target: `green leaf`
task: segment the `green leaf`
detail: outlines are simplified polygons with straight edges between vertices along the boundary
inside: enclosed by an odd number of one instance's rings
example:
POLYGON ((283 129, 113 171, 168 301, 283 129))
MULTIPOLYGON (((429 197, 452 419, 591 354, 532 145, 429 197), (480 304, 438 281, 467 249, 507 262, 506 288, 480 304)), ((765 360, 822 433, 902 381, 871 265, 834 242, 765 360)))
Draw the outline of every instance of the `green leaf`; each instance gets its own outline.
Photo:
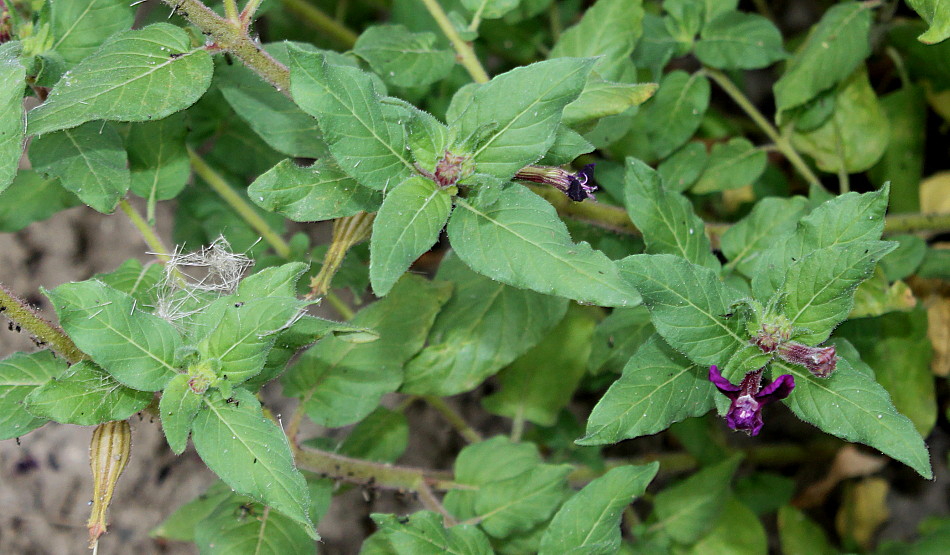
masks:
POLYGON ((709 240, 705 233, 705 224, 695 213, 689 200, 680 194, 666 190, 659 174, 641 161, 627 157, 625 176, 625 205, 632 221, 643 234, 647 253, 674 254, 682 257, 690 262, 716 270, 721 266, 713 253, 709 240))
POLYGON ((558 126, 554 142, 546 154, 538 163, 542 165, 562 165, 567 164, 574 160, 580 155, 592 152, 596 148, 591 143, 580 134, 564 124, 558 126))
POLYGON ((928 326, 926 310, 919 308, 907 313, 895 312, 878 317, 857 319, 844 322, 836 331, 836 335, 849 339, 860 352, 862 360, 874 369, 876 379, 888 392, 897 410, 908 417, 922 436, 927 437, 934 427, 937 417, 934 376, 930 368, 933 348, 928 338, 928 326))
POLYGON ((423 345, 439 308, 449 298, 450 290, 446 284, 430 282, 416 276, 408 275, 397 283, 389 295, 361 310, 350 323, 354 326, 373 328, 379 335, 379 339, 369 343, 356 344, 336 337, 325 337, 303 354, 297 363, 283 376, 284 394, 303 399, 304 410, 311 419, 324 426, 339 427, 359 421, 374 410, 383 394, 395 391, 402 382, 403 366, 423 345))
MULTIPOLYGON (((241 280, 238 287, 236 298, 242 301, 254 300, 260 297, 295 297, 297 292, 297 283, 303 274, 308 268, 307 264, 300 262, 290 262, 285 264, 265 268, 241 280)), ((311 317, 315 320, 325 321, 320 319, 311 317)))
POLYGON ((394 121, 388 117, 394 108, 383 105, 370 75, 355 68, 333 65, 325 55, 304 50, 292 45, 290 52, 291 91, 295 102, 306 112, 317 118, 331 153, 343 171, 364 186, 378 190, 385 190, 389 184, 401 182, 414 171, 406 147, 405 132, 401 121, 394 121))
MULTIPOLYGON (((317 121, 286 96, 242 64, 219 64, 215 70, 218 86, 227 102, 238 116, 245 121, 256 134, 272 148, 288 156, 324 159, 328 153, 328 148, 322 137, 317 121)), ((265 51, 282 64, 289 65, 288 42, 266 44, 265 51)), ((300 44, 304 48, 313 48, 308 45, 300 44)))
POLYGON ((739 318, 729 317, 733 306, 742 296, 722 283, 714 270, 692 264, 677 256, 662 255, 633 255, 619 262, 622 276, 634 284, 643 296, 644 303, 650 310, 654 326, 670 346, 683 353, 693 361, 703 365, 717 365, 730 371, 743 372, 763 366, 769 357, 748 343, 745 330, 739 318))
POLYGON ((149 533, 149 536, 181 541, 193 541, 196 526, 207 517, 213 513, 215 509, 225 501, 235 495, 231 489, 222 481, 216 479, 204 492, 180 507, 149 533))
POLYGON ((607 371, 619 373, 640 346, 655 333, 650 320, 649 310, 642 306, 631 309, 615 309, 596 326, 592 340, 591 354, 588 360, 588 370, 592 375, 607 371))
POLYGON ((702 194, 740 188, 751 184, 759 178, 765 169, 767 160, 766 151, 755 147, 750 141, 742 137, 735 137, 724 143, 718 143, 714 145, 703 172, 698 181, 693 187, 691 193, 702 194))
POLYGON ((855 369, 849 360, 839 356, 836 371, 828 378, 816 378, 806 368, 777 361, 773 363, 773 374, 792 374, 795 379, 795 392, 784 401, 798 417, 816 426, 826 432, 848 441, 866 444, 907 465, 927 479, 933 477, 927 448, 911 421, 895 409, 886 390, 868 375, 855 369))
POLYGON ((434 172, 438 162, 444 157, 449 138, 448 128, 432 115, 407 103, 406 108, 409 114, 407 130, 408 134, 408 140, 413 158, 419 166, 430 172, 434 172))
POLYGON ((730 498, 728 494, 730 481, 742 458, 736 455, 720 463, 701 470, 692 476, 665 489, 656 495, 654 502, 654 510, 658 521, 654 526, 658 527, 677 542, 689 544, 695 542, 712 528, 721 512, 726 506, 730 498))
POLYGON ((745 554, 764 554, 768 552, 769 543, 765 529, 758 517, 745 505, 734 496, 730 495, 721 510, 721 514, 714 516, 715 525, 709 533, 693 545, 688 552, 693 555, 730 555, 738 553, 745 554))
POLYGON ((21 64, 18 57, 20 46, 18 42, 8 42, 0 46, 0 194, 14 181, 23 149, 23 93, 25 85, 25 69, 21 64))
POLYGON ((907 3, 929 24, 929 29, 917 38, 922 42, 928 44, 935 44, 943 41, 950 37, 950 12, 942 0, 908 0, 907 3))
POLYGON ((220 376, 234 385, 240 384, 261 372, 270 349, 274 344, 278 332, 289 326, 300 311, 306 306, 306 302, 298 300, 294 297, 266 297, 237 302, 231 297, 223 297, 210 306, 208 310, 197 317, 192 326, 200 331, 207 330, 196 347, 203 360, 216 359, 221 363, 220 376))
POLYGON ((556 514, 542 537, 540 555, 570 553, 579 555, 608 554, 617 553, 621 542, 620 523, 622 512, 634 498, 643 494, 659 469, 659 463, 655 462, 647 465, 637 466, 630 465, 614 468, 602 476, 592 481, 565 503, 556 514))
POLYGON ((409 426, 407 417, 401 412, 388 409, 384 407, 379 407, 357 424, 339 447, 339 452, 347 456, 374 461, 393 463, 404 453, 408 445, 409 437, 409 426))
POLYGON ((641 299, 635 290, 620 279, 614 262, 585 243, 574 244, 552 206, 529 190, 519 187, 510 187, 502 192, 495 203, 487 207, 461 200, 448 224, 448 235, 457 254, 467 265, 483 275, 507 284, 602 306, 636 306, 641 299))
POLYGON ((0 193, 0 232, 16 232, 35 222, 43 220, 64 209, 82 204, 74 195, 63 188, 58 180, 44 178, 40 173, 33 170, 20 170, 7 190, 0 193))
POLYGON ((194 541, 202 555, 252 554, 254 555, 317 554, 316 545, 306 527, 277 511, 266 511, 264 506, 253 502, 247 497, 232 494, 222 502, 206 517, 196 524, 194 531, 194 541))
POLYGON ((150 403, 153 397, 152 393, 147 391, 139 391, 123 386, 100 368, 88 361, 82 361, 73 365, 64 373, 32 391, 23 401, 31 414, 61 423, 88 426, 115 420, 124 420, 143 409, 150 403))
POLYGON ((483 19, 498 19, 517 7, 521 2, 521 0, 461 0, 462 5, 467 9, 474 14, 478 14, 483 19))
POLYGON ((807 200, 803 197, 796 196, 791 198, 769 197, 758 201, 748 215, 727 230, 723 235, 720 242, 723 254, 729 259, 729 266, 733 267, 746 276, 752 276, 761 252, 777 242, 779 238, 792 233, 804 213, 807 200))
POLYGON ((689 142, 679 149, 659 164, 656 170, 662 178, 663 182, 669 191, 684 192, 694 184, 704 170, 708 157, 705 145, 701 141, 689 142))
POLYGON ((774 85, 776 107, 779 112, 804 104, 850 75, 870 53, 869 36, 872 14, 872 5, 858 2, 844 2, 832 6, 812 29, 805 41, 789 62, 783 75, 774 85))
POLYGON ((920 266, 927 254, 927 242, 917 235, 890 235, 888 239, 898 242, 900 246, 881 260, 880 266, 884 272, 888 281, 893 282, 907 277, 915 273, 920 266))
POLYGON ((728 11, 719 15, 707 23, 702 30, 701 39, 696 43, 694 53, 703 64, 722 69, 753 69, 764 68, 788 56, 782 45, 782 37, 780 32, 771 21, 761 15, 732 11, 728 11))
POLYGON ((664 158, 684 144, 698 130, 709 104, 710 88, 708 79, 698 72, 691 75, 681 70, 675 70, 664 76, 656 93, 651 100, 644 105, 636 119, 645 126, 646 139, 652 147, 657 157, 664 158))
POLYGON ((872 183, 891 182, 890 208, 892 212, 918 212, 920 208, 919 187, 923 174, 925 135, 927 107, 924 91, 921 87, 911 85, 883 96, 880 100, 880 104, 890 125, 890 139, 883 155, 876 165, 868 171, 872 183))
POLYGON ((613 383, 594 408, 588 420, 586 435, 575 443, 582 445, 601 445, 657 433, 669 427, 672 423, 704 414, 714 407, 713 397, 715 391, 708 379, 708 367, 694 364, 668 346, 658 335, 654 334, 630 359, 624 368, 622 377, 613 383))
POLYGON ((113 126, 103 122, 90 122, 78 127, 44 135, 33 140, 30 147, 30 157, 35 169, 52 177, 58 178, 65 188, 80 198, 83 202, 102 213, 111 213, 128 190, 131 179, 126 152, 121 138, 113 126))
POLYGON ((436 47, 436 34, 429 32, 413 33, 401 25, 378 25, 366 29, 358 38, 353 49, 354 53, 368 62, 371 68, 387 82, 400 87, 417 87, 426 86, 445 78, 455 65, 455 56, 451 50, 436 47))
POLYGON ((837 92, 834 111, 828 121, 812 131, 792 134, 792 144, 802 152, 814 158, 819 169, 829 172, 837 172, 843 169, 849 173, 855 173, 867 170, 880 160, 886 149, 890 138, 890 125, 864 70, 862 68, 840 84, 837 92))
POLYGON ((785 280, 785 276, 790 266, 814 250, 839 245, 845 245, 879 239, 883 230, 889 188, 885 185, 881 190, 863 194, 846 193, 821 204, 797 223, 795 230, 788 234, 774 237, 770 248, 759 256, 752 284, 754 296, 763 301, 771 296, 785 280))
POLYGON ((110 374, 123 384, 142 391, 159 391, 177 371, 173 365, 176 350, 182 345, 181 338, 172 325, 159 317, 143 311, 133 297, 95 281, 64 284, 45 294, 50 298, 64 329, 77 346, 110 374))
POLYGON ((665 18, 646 12, 643 17, 643 36, 636 46, 633 55, 633 61, 637 66, 649 70, 652 75, 652 80, 658 80, 662 75, 662 71, 672 57, 677 47, 677 43, 665 26, 665 18))
POLYGON ((471 390, 539 342, 564 315, 568 302, 564 299, 515 288, 474 273, 456 256, 450 254, 443 258, 436 279, 452 282, 454 287, 452 296, 438 314, 430 332, 426 347, 406 365, 406 375, 401 391, 414 394, 453 395, 471 390))
POLYGON ((456 525, 449 528, 444 527, 442 516, 430 511, 419 511, 410 515, 408 519, 399 519, 395 515, 374 513, 370 516, 379 527, 381 533, 389 543, 396 555, 415 555, 427 553, 438 553, 458 555, 489 555, 494 553, 486 536, 473 525, 456 525))
POLYGON ((549 58, 568 57, 599 57, 593 69, 604 78, 611 80, 619 80, 621 68, 630 57, 642 33, 642 22, 644 14, 641 0, 599 0, 589 8, 579 22, 564 31, 551 51, 549 58))
POLYGON ((174 114, 160 120, 133 124, 126 139, 131 177, 131 191, 152 203, 159 200, 168 200, 176 197, 185 186, 191 173, 191 165, 185 145, 186 129, 184 114, 174 114))
POLYGON ((508 536, 515 532, 526 531, 549 518, 557 509, 565 495, 565 479, 570 466, 542 464, 536 445, 531 443, 513 443, 506 437, 499 436, 465 447, 455 460, 455 482, 474 486, 467 490, 452 490, 445 497, 445 507, 460 520, 482 517, 482 528, 490 535, 497 538, 508 536))
POLYGON ((563 113, 563 123, 575 127, 583 123, 622 113, 631 107, 640 105, 651 97, 657 89, 657 85, 653 83, 630 84, 612 82, 591 78, 579 97, 574 101, 566 106, 563 113))
POLYGON ((288 159, 281 162, 257 178, 248 188, 248 197, 256 204, 267 211, 279 213, 295 221, 306 222, 327 220, 377 210, 382 197, 378 192, 362 186, 340 170, 331 159, 317 160, 311 167, 302 167, 288 159))
POLYGON ((316 539, 317 535, 308 516, 310 501, 304 478, 294 466, 292 453, 285 434, 277 424, 263 416, 260 404, 252 394, 237 388, 234 393, 235 403, 229 403, 223 398, 204 398, 204 405, 195 418, 192 431, 192 440, 199 455, 209 468, 237 492, 269 505, 304 527, 311 538, 316 539))
POLYGON ((90 55, 109 37, 115 33, 127 30, 133 25, 134 11, 126 0, 89 0, 81 2, 71 1, 50 3, 49 12, 50 30, 55 40, 51 46, 67 63, 71 65, 90 55))
POLYGON ((818 344, 827 339, 833 329, 848 316, 854 303, 854 289, 870 276, 880 259, 897 246, 894 242, 870 241, 843 245, 838 245, 814 251, 789 267, 783 285, 775 294, 770 302, 780 305, 789 322, 796 330, 793 336, 798 340, 807 344, 818 344))
POLYGON ((370 245, 370 277, 374 292, 378 296, 384 296, 417 258, 426 252, 436 243, 452 209, 452 196, 431 180, 420 176, 411 177, 388 192, 374 220, 370 245))
POLYGON ((553 143, 564 107, 575 100, 583 90, 593 63, 592 59, 560 58, 520 67, 495 77, 490 82, 475 89, 471 102, 457 118, 449 121, 449 128, 459 142, 477 133, 482 135, 471 155, 479 172, 509 180, 521 168, 540 159, 553 143))
POLYGON ((785 505, 778 509, 778 530, 782 553, 789 555, 836 555, 840 553, 831 545, 823 528, 809 518, 805 513, 790 505, 785 505))
POLYGON ((96 274, 93 278, 116 290, 126 293, 147 306, 154 306, 158 292, 155 288, 164 277, 164 267, 158 263, 150 263, 144 266, 141 262, 135 259, 129 259, 124 262, 115 270, 108 273, 96 274))
POLYGON ((203 46, 192 48, 190 36, 183 30, 167 23, 157 23, 140 30, 133 30, 111 36, 98 50, 64 75, 52 90, 44 103, 28 113, 27 133, 37 135, 74 127, 91 120, 142 121, 162 118, 191 106, 208 88, 213 70, 210 56, 203 46))
POLYGON ((159 404, 159 413, 164 434, 172 451, 179 455, 185 450, 194 419, 199 409, 203 403, 202 396, 193 392, 189 386, 190 376, 186 374, 178 374, 170 380, 164 389, 159 404))
POLYGON ((498 379, 501 390, 483 399, 482 403, 485 409, 492 413, 514 419, 523 419, 542 426, 554 425, 559 412, 569 403, 585 372, 595 323, 590 312, 577 307, 568 311, 567 315, 540 343, 516 360, 499 374, 498 379))
POLYGON ((23 401, 30 393, 65 371, 67 364, 61 359, 55 357, 51 351, 46 350, 33 353, 17 353, 0 361, 0 440, 23 436, 46 423, 46 419, 35 417, 24 408, 23 401))

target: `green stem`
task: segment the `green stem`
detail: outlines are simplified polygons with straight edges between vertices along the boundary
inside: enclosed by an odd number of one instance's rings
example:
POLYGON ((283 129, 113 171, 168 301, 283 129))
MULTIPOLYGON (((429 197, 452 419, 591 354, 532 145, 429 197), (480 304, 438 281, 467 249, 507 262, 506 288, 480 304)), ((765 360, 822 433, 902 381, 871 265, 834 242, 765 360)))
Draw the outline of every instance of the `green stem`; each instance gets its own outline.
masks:
POLYGON ((512 421, 510 436, 511 442, 516 443, 521 442, 525 427, 525 420, 522 406, 519 407, 512 421))
POLYGON ((796 170, 810 184, 823 188, 820 181, 797 151, 796 151, 787 137, 783 136, 751 102, 739 88, 722 72, 711 68, 705 68, 701 71, 708 76, 720 86, 733 100, 759 127, 774 143, 796 170))
POLYGON ((436 396, 424 396, 423 399, 446 419, 467 442, 472 443, 477 443, 483 440, 482 436, 464 420, 460 414, 456 411, 441 398, 436 396))
POLYGON ((260 47, 250 36, 240 22, 232 22, 218 15, 198 0, 161 0, 175 10, 211 38, 216 47, 231 53, 238 58, 247 66, 279 91, 289 95, 290 78, 288 69, 265 52, 260 47))
POLYGON ((171 260, 168 249, 154 230, 147 222, 134 208, 127 199, 122 199, 119 203, 119 207, 137 229, 152 252, 163 264, 168 264, 171 260))
POLYGON ((225 0, 223 1, 225 13, 225 18, 230 21, 236 23, 240 22, 240 18, 236 2, 236 0, 225 0))
POLYGON ((188 152, 192 167, 197 175, 201 177, 243 220, 262 236, 265 241, 273 248, 278 255, 284 258, 289 258, 292 253, 290 246, 267 223, 253 208, 245 199, 230 187, 221 175, 212 168, 189 147, 188 152))
POLYGON ((452 44, 456 52, 459 61, 476 83, 487 83, 490 79, 488 75, 477 58, 471 45, 460 37, 452 23, 442 8, 436 0, 421 0, 442 31, 452 44))
POLYGON ((11 291, 0 283, 0 311, 12 321, 49 346, 57 353, 70 363, 75 363, 88 358, 59 327, 44 319, 24 301, 20 299, 11 291))
POLYGON ((890 215, 885 218, 885 233, 910 233, 926 231, 932 231, 943 232, 950 231, 950 214, 932 214, 902 213, 900 214, 890 215))
POLYGON ((242 25, 246 28, 250 23, 263 0, 249 0, 240 14, 240 18, 242 25))
POLYGON ((846 160, 840 126, 837 119, 832 116, 831 121, 835 137, 835 149, 839 164, 837 172, 839 183, 839 193, 843 194, 850 191, 850 184, 849 177, 846 165, 846 160))
POLYGON ((305 0, 280 0, 284 7, 298 16, 304 21, 333 39, 349 50, 355 45, 358 35, 316 7, 305 0))
POLYGON ((477 32, 481 22, 482 18, 482 13, 488 2, 488 0, 482 0, 482 1, 478 8, 474 14, 471 22, 468 28, 469 31, 473 32, 477 32))
POLYGON ((912 85, 901 54, 892 46, 887 46, 885 49, 886 54, 890 57, 894 64, 903 88, 907 88, 912 85))
POLYGON ((420 468, 393 465, 352 458, 330 452, 307 447, 294 447, 294 457, 298 467, 304 470, 318 473, 328 478, 365 486, 414 491, 418 491, 422 485, 438 490, 471 489, 471 486, 454 482, 448 473, 435 472, 420 468))

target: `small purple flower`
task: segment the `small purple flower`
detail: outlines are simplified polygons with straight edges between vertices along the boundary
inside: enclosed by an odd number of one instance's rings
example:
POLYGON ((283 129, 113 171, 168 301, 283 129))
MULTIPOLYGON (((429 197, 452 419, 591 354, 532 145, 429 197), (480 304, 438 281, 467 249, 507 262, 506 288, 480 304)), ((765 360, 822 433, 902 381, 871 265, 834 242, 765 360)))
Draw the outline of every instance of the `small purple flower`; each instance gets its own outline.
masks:
POLYGON ((517 172, 514 178, 520 180, 550 185, 565 193, 572 201, 579 202, 589 198, 594 199, 593 193, 599 188, 593 180, 593 169, 596 164, 587 164, 580 172, 573 173, 558 167, 542 166, 526 166, 517 172))
POLYGON ((763 369, 747 372, 738 387, 723 377, 717 366, 713 365, 709 371, 709 379, 717 388, 732 401, 726 416, 726 420, 729 427, 735 430, 744 432, 752 436, 757 435, 763 426, 762 409, 765 405, 787 397, 795 387, 794 379, 792 375, 787 374, 779 376, 775 381, 763 388, 761 384, 763 369))

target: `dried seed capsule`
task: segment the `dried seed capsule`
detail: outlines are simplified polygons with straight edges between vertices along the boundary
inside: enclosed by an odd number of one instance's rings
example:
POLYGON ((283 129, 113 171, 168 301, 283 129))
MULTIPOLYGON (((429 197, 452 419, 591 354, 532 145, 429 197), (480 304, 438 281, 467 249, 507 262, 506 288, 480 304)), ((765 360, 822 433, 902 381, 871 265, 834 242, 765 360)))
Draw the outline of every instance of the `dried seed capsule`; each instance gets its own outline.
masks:
POLYGON ((94 491, 91 514, 87 524, 90 536, 90 549, 96 545, 100 536, 107 531, 106 513, 114 493, 116 483, 128 463, 131 446, 131 429, 127 420, 101 423, 93 432, 90 448, 90 462, 94 483, 94 491))

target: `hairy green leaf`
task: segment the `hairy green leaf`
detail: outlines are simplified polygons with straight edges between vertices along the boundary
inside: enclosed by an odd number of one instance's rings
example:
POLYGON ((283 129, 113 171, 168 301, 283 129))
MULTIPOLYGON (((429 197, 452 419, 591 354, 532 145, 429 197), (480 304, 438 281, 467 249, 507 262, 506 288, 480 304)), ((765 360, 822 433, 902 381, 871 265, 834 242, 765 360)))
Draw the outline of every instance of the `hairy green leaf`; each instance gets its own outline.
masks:
POLYGON ((290 52, 291 91, 295 102, 305 111, 317 119, 331 153, 343 171, 361 184, 372 189, 385 190, 387 186, 401 183, 414 170, 407 151, 403 122, 390 119, 391 110, 380 102, 380 96, 370 75, 355 68, 333 65, 325 55, 292 46, 290 52))
POLYGON ((697 130, 709 105, 710 87, 708 79, 700 73, 690 74, 680 70, 676 70, 665 75, 661 81, 659 88, 651 100, 645 104, 637 118, 645 128, 646 137, 657 157, 664 158, 673 152, 687 141, 697 130))
POLYGON ((494 553, 486 536, 473 525, 458 525, 448 528, 444 527, 442 516, 430 511, 419 511, 410 515, 407 520, 398 518, 394 515, 377 513, 370 516, 379 527, 380 532, 389 543, 395 555, 414 555, 426 553, 439 553, 455 555, 489 555, 494 553))
POLYGON ((64 372, 67 367, 66 362, 54 356, 51 351, 45 350, 33 353, 17 353, 0 361, 0 439, 9 439, 22 436, 46 423, 46 419, 36 417, 24 408, 23 401, 30 393, 64 372))
POLYGON ((64 373, 32 391, 23 401, 31 414, 66 424, 89 426, 115 420, 124 420, 146 407, 153 398, 152 392, 134 390, 119 383, 110 375, 94 364, 88 361, 82 361, 73 365, 64 373))
POLYGON ((170 323, 143 310, 132 296, 115 290, 96 280, 64 284, 51 291, 44 291, 52 303, 64 329, 79 348, 120 382, 132 388, 144 391, 161 390, 176 371, 173 365, 176 350, 183 344, 179 334, 170 323))
POLYGON ((193 392, 189 386, 190 375, 184 374, 178 374, 170 380, 164 389, 159 404, 159 413, 164 434, 172 451, 179 455, 185 450, 193 421, 203 403, 202 396, 193 392))
POLYGON ((716 522, 716 518, 727 504, 729 497, 730 481, 741 460, 740 456, 735 455, 726 460, 701 470, 692 476, 665 489, 656 495, 654 502, 654 510, 658 521, 656 526, 661 527, 664 533, 681 543, 693 543, 711 529, 716 522))
POLYGON ((929 29, 917 38, 922 42, 928 44, 935 44, 943 41, 950 37, 950 10, 943 0, 908 0, 907 2, 921 17, 929 25, 929 29))
POLYGON ((605 79, 619 80, 622 66, 630 57, 642 33, 642 21, 644 13, 641 0, 599 0, 585 12, 580 21, 563 32, 550 53, 550 58, 565 57, 599 57, 593 69, 605 79))
POLYGON ((44 220, 64 209, 82 204, 74 195, 62 187, 58 179, 44 178, 39 172, 32 170, 20 170, 7 190, 0 193, 0 231, 5 232, 19 231, 34 222, 44 220))
POLYGON ((19 42, 8 42, 0 45, 0 194, 14 181, 22 153, 24 125, 23 118, 23 94, 26 71, 18 59, 20 47, 19 42))
POLYGON ((126 151, 121 137, 113 126, 105 122, 89 122, 81 126, 52 133, 35 138, 30 147, 30 157, 35 169, 52 177, 58 178, 65 188, 76 195, 85 203, 100 212, 111 213, 128 190, 131 180, 126 151))
POLYGON ((746 276, 752 275, 761 252, 777 242, 778 238, 792 233, 804 213, 807 199, 797 196, 789 198, 771 197, 759 200, 748 215, 727 230, 723 235, 720 242, 723 254, 729 259, 729 266, 733 267, 746 276))
POLYGON ((427 251, 436 243, 452 209, 452 196, 431 180, 420 176, 411 177, 388 192, 374 220, 370 248, 370 279, 376 296, 384 296, 416 259, 427 251))
POLYGON ((671 348, 657 335, 653 335, 629 360, 620 379, 613 383, 594 408, 588 420, 586 435, 576 442, 580 445, 601 445, 653 434, 664 430, 675 422, 704 414, 714 407, 713 397, 715 390, 708 379, 708 366, 694 364, 671 348))
POLYGON ((635 290, 620 279, 613 261, 586 243, 575 244, 551 205, 527 189, 512 186, 502 192, 497 202, 487 207, 461 200, 448 224, 448 233, 457 254, 471 268, 488 277, 514 286, 603 306, 636 306, 641 299, 635 290))
POLYGON ((52 48, 69 64, 73 64, 92 54, 106 39, 115 33, 131 29, 134 17, 134 11, 126 0, 88 0, 86 1, 60 1, 50 3, 50 29, 54 38, 52 48))
POLYGON ((540 555, 558 555, 569 553, 580 555, 609 554, 616 553, 621 543, 620 522, 622 512, 636 496, 642 495, 660 467, 657 462, 641 466, 624 466, 612 469, 602 476, 592 481, 565 503, 556 514, 542 537, 540 555))
POLYGON ((174 199, 185 186, 191 173, 191 165, 185 145, 187 130, 184 114, 174 114, 160 120, 133 124, 126 139, 131 177, 131 191, 152 203, 156 201, 174 199))
POLYGON ((269 505, 304 527, 310 537, 316 540, 317 536, 309 517, 310 501, 304 478, 294 466, 292 453, 286 436, 276 423, 263 416, 260 404, 252 394, 241 389, 235 389, 233 403, 221 398, 204 397, 204 405, 193 421, 192 440, 199 455, 209 468, 237 492, 269 505))
POLYGON ((767 156, 765 151, 756 147, 747 139, 740 137, 735 137, 724 143, 717 143, 713 147, 703 172, 691 190, 694 194, 702 194, 740 188, 751 184, 760 177, 766 167, 767 156))
POLYGON ((368 62, 371 68, 386 81, 400 87, 417 87, 429 85, 444 78, 455 65, 455 56, 451 50, 436 47, 436 34, 428 32, 413 33, 401 25, 380 25, 368 28, 360 35, 353 49, 354 53, 368 62))
POLYGON ((705 65, 723 69, 754 69, 766 67, 786 57, 787 53, 783 50, 781 33, 770 20, 760 15, 728 10, 714 18, 703 27, 700 40, 695 44, 695 55, 705 65))
POLYGON ((143 121, 162 118, 191 106, 209 88, 213 67, 209 53, 202 47, 192 48, 189 36, 184 30, 166 23, 157 23, 140 30, 128 31, 111 36, 98 50, 65 74, 52 90, 44 103, 28 113, 27 133, 37 135, 74 127, 91 120, 130 121, 143 121))

